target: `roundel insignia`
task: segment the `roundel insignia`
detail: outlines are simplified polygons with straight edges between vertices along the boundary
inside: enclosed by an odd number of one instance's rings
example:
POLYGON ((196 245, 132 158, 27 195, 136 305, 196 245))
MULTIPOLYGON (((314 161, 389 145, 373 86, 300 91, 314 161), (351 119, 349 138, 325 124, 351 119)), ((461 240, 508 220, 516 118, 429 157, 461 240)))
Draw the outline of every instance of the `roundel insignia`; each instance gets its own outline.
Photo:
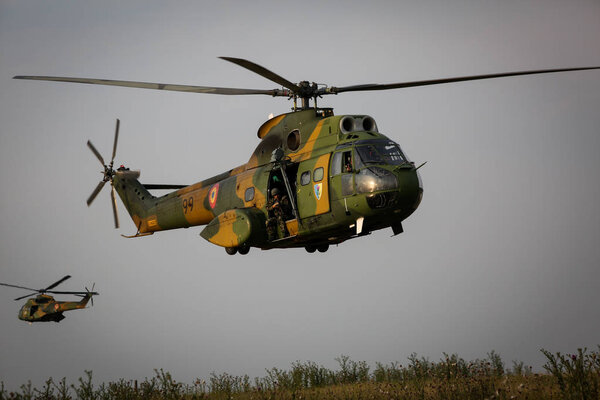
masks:
POLYGON ((59 305, 60 304, 56 303, 54 305, 55 310, 58 310, 59 309, 59 305))
POLYGON ((315 195, 317 199, 317 200, 321 200, 320 199, 322 195, 322 182, 314 185, 314 189, 315 195))
POLYGON ((219 183, 216 183, 210 190, 208 196, 209 200, 209 204, 212 210, 215 207, 217 199, 219 187, 219 183))

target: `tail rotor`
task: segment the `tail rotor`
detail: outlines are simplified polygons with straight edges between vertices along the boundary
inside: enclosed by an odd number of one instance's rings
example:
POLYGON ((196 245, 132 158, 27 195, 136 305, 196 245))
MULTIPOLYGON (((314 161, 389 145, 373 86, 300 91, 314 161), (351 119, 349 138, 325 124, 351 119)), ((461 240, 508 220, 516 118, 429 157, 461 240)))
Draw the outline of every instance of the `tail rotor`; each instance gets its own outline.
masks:
POLYGON ((115 227, 117 230, 119 227, 119 222, 116 199, 116 191, 113 184, 113 178, 116 172, 113 168, 117 147, 119 133, 120 121, 118 118, 116 124, 112 156, 109 164, 106 164, 103 157, 89 139, 87 145, 100 162, 104 168, 103 172, 103 177, 86 201, 87 205, 90 206, 91 204, 107 182, 111 182, 111 201, 113 212, 115 227))
POLYGON ((89 296, 91 302, 91 306, 93 306, 94 305, 93 296, 99 294, 96 292, 94 292, 95 285, 95 281, 92 286, 92 288, 90 291, 86 286, 85 289, 87 293, 86 295, 89 296))

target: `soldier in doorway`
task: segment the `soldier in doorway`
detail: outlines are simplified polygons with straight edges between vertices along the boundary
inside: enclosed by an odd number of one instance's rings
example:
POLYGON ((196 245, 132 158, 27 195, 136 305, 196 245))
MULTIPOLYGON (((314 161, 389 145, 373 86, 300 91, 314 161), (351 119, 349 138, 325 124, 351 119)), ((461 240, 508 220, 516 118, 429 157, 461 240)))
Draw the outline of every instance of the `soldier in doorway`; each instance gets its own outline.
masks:
POLYGON ((267 219, 266 224, 269 241, 277 239, 277 227, 278 225, 283 237, 287 237, 289 234, 286 226, 285 221, 289 215, 290 202, 288 197, 279 190, 279 188, 273 188, 271 191, 271 198, 267 204, 267 209, 270 217, 267 219))

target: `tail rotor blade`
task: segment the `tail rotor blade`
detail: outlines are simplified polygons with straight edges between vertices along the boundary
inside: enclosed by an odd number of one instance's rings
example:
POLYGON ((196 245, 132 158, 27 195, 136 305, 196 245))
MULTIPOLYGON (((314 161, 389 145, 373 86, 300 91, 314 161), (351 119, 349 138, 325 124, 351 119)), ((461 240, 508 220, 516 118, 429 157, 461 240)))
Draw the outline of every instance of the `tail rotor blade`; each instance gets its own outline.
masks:
POLYGON ((111 195, 111 200, 115 225, 115 229, 119 229, 119 221, 117 208, 116 195, 116 191, 114 187, 115 186, 112 186, 111 195))
POLYGON ((116 190, 113 184, 113 182, 115 175, 125 178, 137 179, 140 175, 140 171, 131 171, 127 168, 117 168, 117 170, 113 169, 114 160, 116 156, 119 136, 120 125, 120 121, 117 117, 116 122, 113 146, 111 158, 109 164, 104 164, 104 159, 92 143, 88 140, 87 144, 90 149, 102 164, 104 168, 103 173, 103 179, 98 184, 86 202, 89 207, 99 193, 103 188, 106 182, 110 182, 111 186, 111 192, 110 194, 115 226, 116 230, 120 227, 117 207, 116 190))
POLYGON ((98 194, 102 189, 106 182, 107 181, 100 181, 99 183, 87 200, 86 202, 89 207, 98 194))
POLYGON ((90 149, 98 159, 103 166, 105 165, 104 159, 89 139, 87 142, 87 144, 90 149))
POLYGON ((90 296, 91 304, 92 307, 94 304, 93 296, 99 294, 95 292, 94 291, 95 285, 95 281, 92 286, 92 288, 90 292, 87 288, 86 286, 86 290, 90 296))
POLYGON ((118 139, 120 123, 120 121, 118 118, 116 121, 115 135, 113 147, 113 151, 111 161, 111 165, 113 164, 116 154, 118 139))

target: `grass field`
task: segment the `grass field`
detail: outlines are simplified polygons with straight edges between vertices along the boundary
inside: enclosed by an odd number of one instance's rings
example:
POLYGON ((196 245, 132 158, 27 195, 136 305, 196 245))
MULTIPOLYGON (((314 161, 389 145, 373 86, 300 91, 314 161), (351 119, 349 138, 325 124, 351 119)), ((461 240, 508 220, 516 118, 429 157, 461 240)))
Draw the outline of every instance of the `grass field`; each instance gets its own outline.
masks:
POLYGON ((348 399, 364 400, 377 399, 589 399, 600 399, 600 345, 597 350, 578 349, 574 354, 554 353, 541 349, 547 360, 544 366, 545 374, 535 374, 521 362, 513 361, 509 369, 495 351, 490 352, 485 359, 479 359, 468 362, 456 355, 444 355, 437 363, 413 354, 409 357, 406 366, 398 363, 385 364, 377 363, 373 369, 364 361, 355 362, 345 355, 337 358, 338 370, 330 370, 312 362, 294 362, 288 370, 274 368, 266 370, 265 377, 251 379, 247 376, 234 376, 227 374, 211 374, 207 381, 198 379, 191 384, 178 383, 167 371, 155 370, 155 376, 140 382, 122 379, 115 382, 94 384, 92 371, 88 371, 74 384, 68 384, 65 378, 56 381, 50 377, 41 388, 35 388, 29 383, 21 385, 19 392, 7 392, 0 382, 0 400, 9 399, 133 399, 257 399, 271 400, 348 399))

